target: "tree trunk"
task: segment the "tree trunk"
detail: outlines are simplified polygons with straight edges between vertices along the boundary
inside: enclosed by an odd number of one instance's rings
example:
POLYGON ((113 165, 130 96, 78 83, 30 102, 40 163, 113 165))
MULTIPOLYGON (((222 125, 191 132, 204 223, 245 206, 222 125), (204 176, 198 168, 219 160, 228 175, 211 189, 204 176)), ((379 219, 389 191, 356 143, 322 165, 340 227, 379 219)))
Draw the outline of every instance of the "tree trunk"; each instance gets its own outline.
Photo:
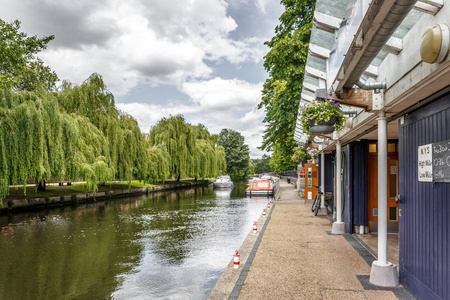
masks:
POLYGON ((46 189, 46 184, 45 180, 43 181, 39 181, 38 184, 37 190, 40 191, 45 191, 46 189))
POLYGON ((177 178, 177 182, 179 183, 180 181, 181 175, 179 174, 177 178))

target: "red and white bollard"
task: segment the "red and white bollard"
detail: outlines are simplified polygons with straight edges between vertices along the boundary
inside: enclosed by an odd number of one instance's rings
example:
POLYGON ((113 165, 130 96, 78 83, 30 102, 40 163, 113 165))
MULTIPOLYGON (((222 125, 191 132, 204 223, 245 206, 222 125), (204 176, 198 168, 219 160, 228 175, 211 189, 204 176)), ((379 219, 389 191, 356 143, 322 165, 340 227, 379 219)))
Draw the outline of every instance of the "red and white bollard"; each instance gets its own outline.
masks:
POLYGON ((267 206, 268 209, 270 209, 270 201, 267 206))
POLYGON ((263 217, 267 216, 266 215, 265 209, 263 209, 263 217))
POLYGON ((239 268, 240 262, 240 254, 239 256, 238 250, 236 250, 234 256, 234 268, 237 269, 239 268))
POLYGON ((253 226, 253 232, 256 233, 257 233, 257 221, 254 221, 253 226))

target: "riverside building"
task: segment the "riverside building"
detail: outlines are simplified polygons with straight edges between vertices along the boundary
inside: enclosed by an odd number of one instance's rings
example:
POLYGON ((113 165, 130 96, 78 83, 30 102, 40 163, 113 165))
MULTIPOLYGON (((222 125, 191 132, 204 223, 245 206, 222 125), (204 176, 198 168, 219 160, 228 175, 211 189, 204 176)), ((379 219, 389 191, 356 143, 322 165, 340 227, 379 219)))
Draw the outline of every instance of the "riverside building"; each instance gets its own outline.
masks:
POLYGON ((325 193, 331 193, 336 210, 332 233, 378 234, 378 259, 372 265, 370 283, 386 287, 395 286, 400 283, 419 299, 450 299, 450 63, 449 46, 450 2, 441 0, 425 0, 421 1, 401 0, 370 1, 366 0, 317 0, 299 111, 304 104, 319 99, 332 99, 340 102, 350 117, 343 131, 330 134, 305 135, 298 121, 295 136, 299 144, 319 152, 319 180, 325 193), (399 268, 389 262, 387 233, 399 233, 399 268))

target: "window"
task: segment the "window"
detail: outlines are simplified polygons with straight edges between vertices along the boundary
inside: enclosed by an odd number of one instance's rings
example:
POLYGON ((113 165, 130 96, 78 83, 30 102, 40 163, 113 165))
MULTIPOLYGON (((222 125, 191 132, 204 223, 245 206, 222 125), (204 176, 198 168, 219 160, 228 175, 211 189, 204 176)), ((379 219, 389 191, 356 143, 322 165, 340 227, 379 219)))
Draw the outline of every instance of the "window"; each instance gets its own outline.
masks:
POLYGON ((394 152, 396 152, 396 144, 394 143, 389 143, 388 146, 388 151, 389 153, 394 152))
POLYGON ((389 160, 389 197, 392 198, 396 197, 398 193, 398 184, 397 186, 398 179, 397 181, 398 175, 398 171, 397 160, 389 160))
POLYGON ((389 221, 398 221, 398 213, 397 215, 398 210, 397 207, 389 207, 389 221))

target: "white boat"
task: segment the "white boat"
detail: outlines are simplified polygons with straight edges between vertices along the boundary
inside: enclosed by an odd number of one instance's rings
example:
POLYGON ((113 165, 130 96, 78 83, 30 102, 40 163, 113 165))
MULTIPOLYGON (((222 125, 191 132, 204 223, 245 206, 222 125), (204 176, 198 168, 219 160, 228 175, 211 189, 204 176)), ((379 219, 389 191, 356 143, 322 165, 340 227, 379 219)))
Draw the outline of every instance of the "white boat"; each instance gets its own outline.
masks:
POLYGON ((215 182, 213 183, 213 187, 216 188, 230 188, 233 186, 233 182, 231 180, 230 176, 226 175, 224 175, 216 178, 215 182))

